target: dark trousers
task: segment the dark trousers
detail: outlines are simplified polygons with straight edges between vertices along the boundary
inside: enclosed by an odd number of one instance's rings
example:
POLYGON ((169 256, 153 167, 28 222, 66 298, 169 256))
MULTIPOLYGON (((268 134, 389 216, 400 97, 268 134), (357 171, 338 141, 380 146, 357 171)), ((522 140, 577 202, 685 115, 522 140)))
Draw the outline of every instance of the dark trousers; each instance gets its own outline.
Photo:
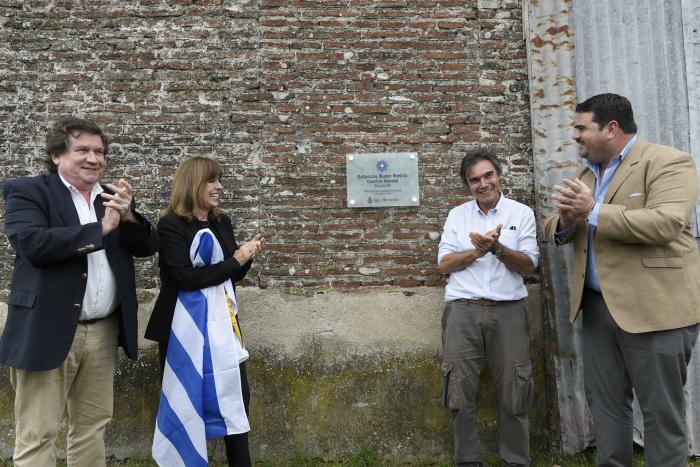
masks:
POLYGON ((612 318, 601 293, 585 288, 582 305, 584 381, 587 400, 595 423, 595 437, 597 449, 596 465, 608 467, 627 467, 633 465, 633 433, 632 410, 633 390, 639 402, 644 419, 644 437, 646 465, 650 467, 686 467, 688 447, 686 433, 684 386, 692 350, 698 334, 698 325, 675 329, 642 333, 629 333, 621 329, 612 318))
MULTIPOLYGON (((228 435, 224 437, 227 460, 230 467, 251 467, 252 465, 249 450, 248 433, 242 433, 240 434, 228 435)), ((249 415, 249 409, 250 393, 245 368, 245 362, 239 364, 241 383, 241 387, 246 415, 249 415)), ((159 343, 159 356, 161 376, 161 382, 164 370, 167 352, 167 343, 159 343)))

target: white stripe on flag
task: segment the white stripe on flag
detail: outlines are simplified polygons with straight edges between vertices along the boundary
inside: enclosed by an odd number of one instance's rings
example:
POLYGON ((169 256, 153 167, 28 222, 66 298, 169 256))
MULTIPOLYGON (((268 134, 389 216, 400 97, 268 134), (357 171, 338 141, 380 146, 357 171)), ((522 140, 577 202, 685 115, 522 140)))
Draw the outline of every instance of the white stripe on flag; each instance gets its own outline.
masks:
POLYGON ((191 359, 201 377, 202 373, 201 363, 203 359, 204 349, 204 336, 200 333, 196 324, 189 313, 178 298, 176 305, 176 309, 172 324, 172 332, 177 338, 191 359))
MULTIPOLYGON (((247 359, 248 355, 244 349, 230 344, 238 341, 234 334, 229 315, 222 315, 218 321, 209 321, 207 325, 210 338, 210 344, 212 360, 212 368, 215 375, 215 386, 220 409, 230 434, 244 433, 250 431, 250 426, 245 411, 241 394, 242 390, 241 385, 239 362, 247 359)), ((209 293, 208 298, 210 299, 219 294, 209 293)), ((221 293, 220 299, 225 300, 225 296, 221 293)))
POLYGON ((154 439, 152 453, 153 458, 160 462, 160 465, 171 467, 187 467, 174 446, 169 439, 164 436, 156 424, 156 430, 154 435, 154 439))
POLYGON ((184 427, 189 437, 199 454, 205 459, 207 458, 206 441, 204 427, 204 421, 197 414, 186 391, 167 362, 164 374, 162 391, 172 409, 184 427))

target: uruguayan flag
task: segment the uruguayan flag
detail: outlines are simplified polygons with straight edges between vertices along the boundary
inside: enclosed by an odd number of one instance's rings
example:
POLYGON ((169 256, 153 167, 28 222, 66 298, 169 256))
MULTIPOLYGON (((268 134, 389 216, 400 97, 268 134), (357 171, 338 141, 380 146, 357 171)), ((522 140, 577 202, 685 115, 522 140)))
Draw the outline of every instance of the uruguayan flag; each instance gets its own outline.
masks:
MULTIPOLYGON (((153 459, 161 466, 208 466, 206 440, 232 434, 249 432, 249 425, 244 407, 239 369, 239 363, 247 359, 248 355, 234 334, 226 297, 226 292, 237 310, 232 283, 229 279, 223 284, 194 291, 180 291, 176 305, 170 334, 152 450, 153 459)), ((223 261, 223 253, 217 240, 210 229, 201 229, 195 237, 190 248, 190 258, 195 268, 223 261)))

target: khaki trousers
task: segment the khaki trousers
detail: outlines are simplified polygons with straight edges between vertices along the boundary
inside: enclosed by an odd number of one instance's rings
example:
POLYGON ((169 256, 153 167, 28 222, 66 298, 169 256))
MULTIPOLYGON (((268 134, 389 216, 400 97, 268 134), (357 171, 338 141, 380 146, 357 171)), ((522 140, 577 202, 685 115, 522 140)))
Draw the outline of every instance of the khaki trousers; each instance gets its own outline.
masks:
POLYGON ((71 467, 100 467, 106 465, 104 439, 105 427, 112 417, 113 401, 113 378, 116 365, 119 318, 117 314, 88 325, 78 324, 69 355, 60 367, 45 371, 28 371, 10 368, 10 379, 15 391, 15 402, 14 406, 16 438, 13 459, 17 467, 54 467, 56 463, 56 448, 55 443, 65 408, 68 412, 67 465, 71 467))
POLYGON ((442 367, 443 379, 441 394, 443 405, 451 410, 453 417, 455 465, 480 465, 485 460, 477 428, 477 416, 476 397, 483 365, 488 360, 499 401, 499 453, 504 465, 528 466, 530 462, 528 411, 532 407, 534 386, 529 351, 529 324, 525 301, 501 302, 493 306, 475 304, 460 300, 446 303, 442 321, 444 358, 442 367))

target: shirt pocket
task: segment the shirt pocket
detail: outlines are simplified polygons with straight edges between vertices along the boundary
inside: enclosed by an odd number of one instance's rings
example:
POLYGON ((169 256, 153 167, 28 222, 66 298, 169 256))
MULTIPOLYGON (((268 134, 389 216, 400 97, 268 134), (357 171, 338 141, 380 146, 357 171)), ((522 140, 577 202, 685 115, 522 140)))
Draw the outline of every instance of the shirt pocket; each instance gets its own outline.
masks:
POLYGON ((503 245, 510 249, 518 250, 518 236, 516 230, 502 230, 499 238, 499 242, 503 245))

